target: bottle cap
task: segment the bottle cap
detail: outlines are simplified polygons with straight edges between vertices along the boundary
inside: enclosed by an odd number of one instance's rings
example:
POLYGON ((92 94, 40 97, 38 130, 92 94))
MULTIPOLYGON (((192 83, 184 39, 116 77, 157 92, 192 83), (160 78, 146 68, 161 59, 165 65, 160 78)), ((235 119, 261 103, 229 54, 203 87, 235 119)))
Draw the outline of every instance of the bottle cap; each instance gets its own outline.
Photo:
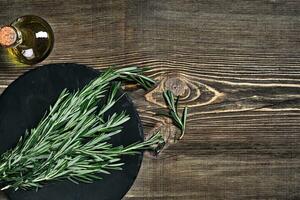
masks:
POLYGON ((9 26, 5 26, 0 28, 0 45, 5 46, 3 47, 8 47, 14 45, 17 40, 17 33, 15 29, 13 27, 9 26))

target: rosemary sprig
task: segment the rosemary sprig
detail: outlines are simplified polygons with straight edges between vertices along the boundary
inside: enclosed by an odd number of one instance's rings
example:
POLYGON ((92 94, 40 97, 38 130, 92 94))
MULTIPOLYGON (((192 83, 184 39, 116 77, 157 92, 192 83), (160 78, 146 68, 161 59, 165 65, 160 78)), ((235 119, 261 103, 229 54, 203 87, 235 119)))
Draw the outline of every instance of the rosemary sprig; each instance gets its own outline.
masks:
POLYGON ((184 135, 185 131, 186 123, 188 109, 185 105, 182 115, 182 116, 180 119, 178 112, 178 106, 179 96, 175 99, 173 93, 169 90, 165 90, 167 91, 164 91, 163 95, 169 109, 169 113, 171 118, 172 118, 174 124, 181 130, 181 134, 179 138, 180 139, 182 139, 184 135))
POLYGON ((105 117, 105 113, 114 105, 120 97, 116 95, 120 87, 120 83, 113 84, 110 89, 110 81, 120 78, 130 80, 139 80, 148 86, 152 79, 145 78, 139 69, 134 67, 117 70, 109 69, 96 79, 79 91, 71 93, 66 90, 63 91, 54 105, 50 107, 49 111, 36 127, 30 130, 21 138, 16 147, 8 151, 0 156, 0 183, 7 185, 1 189, 4 190, 9 188, 20 189, 40 188, 47 181, 66 179, 76 183, 81 182, 85 182, 89 183, 93 181, 101 178, 101 173, 110 173, 109 170, 120 170, 123 164, 120 160, 120 155, 130 155, 135 154, 144 149, 151 149, 153 145, 163 143, 162 136, 158 133, 145 142, 140 142, 124 147, 122 146, 114 147, 109 143, 109 139, 122 131, 122 125, 128 121, 129 117, 125 112, 115 113, 109 117, 105 117), (98 110, 98 102, 107 96, 107 102, 98 110))
POLYGON ((144 89, 148 90, 154 86, 155 85, 155 81, 152 79, 144 75, 145 72, 151 69, 147 68, 143 68, 131 67, 127 67, 129 68, 125 68, 117 70, 118 73, 120 73, 120 78, 130 81, 136 82, 140 84, 144 89))

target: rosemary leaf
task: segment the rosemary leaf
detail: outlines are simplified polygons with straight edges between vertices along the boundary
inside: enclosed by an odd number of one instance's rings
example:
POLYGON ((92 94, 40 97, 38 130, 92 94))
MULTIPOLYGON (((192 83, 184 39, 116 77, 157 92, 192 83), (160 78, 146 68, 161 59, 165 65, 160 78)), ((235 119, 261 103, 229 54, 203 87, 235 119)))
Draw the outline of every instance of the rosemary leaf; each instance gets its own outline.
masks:
POLYGON ((181 135, 179 139, 182 139, 184 135, 185 131, 187 116, 188 109, 186 106, 183 111, 182 118, 182 126, 183 124, 182 128, 183 127, 181 135))

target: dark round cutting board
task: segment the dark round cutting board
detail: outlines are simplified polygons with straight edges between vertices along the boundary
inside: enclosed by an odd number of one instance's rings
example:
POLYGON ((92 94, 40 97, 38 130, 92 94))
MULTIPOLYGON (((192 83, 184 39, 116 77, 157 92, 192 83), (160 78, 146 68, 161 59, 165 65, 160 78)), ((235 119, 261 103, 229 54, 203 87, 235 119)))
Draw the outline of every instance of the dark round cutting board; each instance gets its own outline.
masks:
MULTIPOLYGON (((83 87, 90 81, 99 76, 100 72, 82 65, 74 64, 50 64, 32 70, 21 76, 8 87, 0 97, 0 155, 7 150, 14 147, 19 139, 25 132, 25 130, 35 127, 47 110, 56 100, 63 89, 66 88, 72 91, 83 87)), ((134 156, 124 156, 122 159, 125 164, 122 171, 111 171, 111 175, 102 175, 103 179, 90 184, 75 184, 69 181, 57 181, 48 183, 42 188, 37 191, 33 190, 26 191, 22 190, 15 191, 11 190, 5 191, 10 200, 120 200, 126 193, 132 185, 138 173, 142 159, 142 153, 134 156)), ((124 95, 111 110, 109 110, 108 114, 125 110, 129 114, 131 119, 126 123, 122 132, 113 137, 111 141, 113 145, 128 145, 135 142, 143 140, 143 132, 140 120, 137 112, 132 102, 128 96, 124 95)))

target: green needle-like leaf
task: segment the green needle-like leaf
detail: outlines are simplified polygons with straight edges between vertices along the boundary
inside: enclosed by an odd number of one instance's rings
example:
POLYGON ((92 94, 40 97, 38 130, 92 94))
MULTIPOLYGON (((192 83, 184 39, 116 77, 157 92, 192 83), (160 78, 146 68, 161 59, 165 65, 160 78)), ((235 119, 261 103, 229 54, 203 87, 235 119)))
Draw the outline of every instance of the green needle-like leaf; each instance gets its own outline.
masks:
POLYGON ((185 107, 182 115, 182 126, 183 124, 182 128, 183 126, 182 132, 180 138, 181 140, 183 138, 185 131, 187 116, 188 109, 189 108, 185 107))

